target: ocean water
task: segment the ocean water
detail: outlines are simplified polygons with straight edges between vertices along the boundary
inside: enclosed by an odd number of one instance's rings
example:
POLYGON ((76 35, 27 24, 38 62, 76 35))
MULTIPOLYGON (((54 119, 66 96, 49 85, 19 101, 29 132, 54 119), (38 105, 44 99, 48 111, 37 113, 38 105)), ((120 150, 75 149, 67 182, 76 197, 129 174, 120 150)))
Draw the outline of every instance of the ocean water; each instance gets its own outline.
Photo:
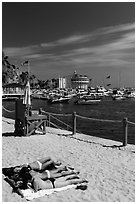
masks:
MULTIPOLYGON (((128 121, 135 122, 135 99, 128 99, 121 101, 113 101, 111 98, 107 97, 102 100, 100 104, 96 105, 77 105, 72 102, 74 101, 71 101, 67 104, 50 104, 45 100, 36 99, 32 99, 32 109, 37 110, 41 108, 45 111, 52 113, 63 114, 72 114, 74 111, 78 115, 90 118, 101 119, 101 121, 90 120, 83 118, 77 117, 76 121, 77 123, 77 131, 80 132, 90 135, 107 139, 111 139, 113 140, 122 142, 123 140, 123 125, 122 123, 123 118, 127 117, 128 121), (111 120, 116 121, 116 122, 112 122, 102 121, 104 120, 111 120), (122 121, 121 122, 117 122, 118 121, 122 121)), ((128 143, 131 144, 135 144, 135 125, 128 124, 128 143)), ((15 108, 15 102, 13 101, 4 101, 3 103, 3 107, 11 111, 16 109, 15 108)), ((58 115, 54 117, 56 117, 66 123, 72 126, 72 116, 58 116, 58 115)), ((3 109, 2 113, 4 117, 15 118, 15 116, 13 112, 8 112, 3 109)), ((63 128, 64 128, 64 124, 63 127, 60 122, 57 122, 57 120, 51 117, 51 122, 52 122, 63 128)))

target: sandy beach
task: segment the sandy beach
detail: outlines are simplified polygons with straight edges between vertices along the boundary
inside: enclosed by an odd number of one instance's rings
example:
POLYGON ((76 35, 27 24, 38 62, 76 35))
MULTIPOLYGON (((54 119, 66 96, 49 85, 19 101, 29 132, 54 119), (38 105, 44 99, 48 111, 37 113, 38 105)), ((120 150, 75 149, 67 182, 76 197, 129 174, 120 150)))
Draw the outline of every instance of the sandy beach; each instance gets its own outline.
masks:
MULTIPOLYGON (((45 156, 49 156, 54 159, 59 160, 74 167, 75 169, 80 171, 80 176, 88 180, 89 181, 87 190, 83 191, 72 188, 65 191, 53 193, 53 194, 32 200, 34 202, 115 202, 135 202, 135 145, 127 145, 126 147, 122 147, 120 142, 113 141, 80 134, 72 136, 70 132, 47 127, 46 135, 33 135, 29 137, 24 137, 12 136, 14 129, 14 120, 2 118, 2 130, 3 134, 2 141, 2 167, 7 167, 14 166, 34 161, 45 156)), ((2 176, 2 202, 26 202, 26 198, 22 198, 17 194, 12 192, 12 189, 8 183, 4 180, 4 176, 2 176)))

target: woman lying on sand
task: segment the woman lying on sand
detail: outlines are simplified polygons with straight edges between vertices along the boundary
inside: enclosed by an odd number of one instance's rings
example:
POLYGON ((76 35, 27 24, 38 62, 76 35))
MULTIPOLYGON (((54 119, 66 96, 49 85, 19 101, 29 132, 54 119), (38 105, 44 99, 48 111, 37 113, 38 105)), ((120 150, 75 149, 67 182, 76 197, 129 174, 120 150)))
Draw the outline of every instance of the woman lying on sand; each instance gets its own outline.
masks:
POLYGON ((17 190, 17 188, 21 189, 25 189, 29 187, 33 188, 36 191, 42 189, 47 189, 61 187, 66 186, 72 184, 79 184, 83 183, 83 186, 87 187, 87 181, 84 179, 80 179, 78 175, 80 173, 75 171, 74 172, 74 168, 65 166, 62 165, 61 162, 54 162, 50 157, 46 157, 34 162, 17 167, 16 166, 13 170, 12 168, 13 174, 11 177, 14 181, 14 185, 17 190))
POLYGON ((56 162, 51 159, 51 157, 47 157, 40 159, 31 163, 29 163, 23 166, 26 166, 30 168, 32 170, 38 171, 41 172, 47 169, 51 169, 56 168, 61 165, 61 162, 58 161, 56 162))
POLYGON ((51 157, 46 157, 41 159, 40 159, 31 163, 28 163, 22 166, 30 168, 32 170, 33 170, 37 171, 42 172, 45 170, 50 169, 48 170, 52 169, 56 169, 60 167, 62 168, 64 167, 64 169, 66 168, 70 168, 68 169, 74 170, 74 168, 69 166, 65 167, 67 166, 63 166, 61 167, 61 163, 60 161, 56 161, 56 162, 51 159, 51 157))
POLYGON ((73 184, 79 184, 83 183, 87 188, 87 181, 84 179, 80 179, 78 175, 79 173, 72 170, 67 170, 62 168, 62 171, 61 168, 54 170, 46 170, 41 173, 37 172, 33 170, 31 170, 28 172, 25 170, 25 166, 23 170, 22 168, 21 174, 23 173, 23 175, 22 177, 24 177, 23 180, 26 185, 31 187, 36 191, 44 189, 48 189, 57 188, 73 184), (26 172, 22 173, 24 172, 22 171, 26 171, 26 172))
POLYGON ((87 181, 84 179, 80 179, 76 173, 71 174, 73 175, 67 175, 59 177, 55 179, 50 179, 49 177, 49 179, 45 181, 43 180, 38 176, 37 175, 32 177, 32 184, 35 191, 45 189, 59 188, 62 187, 73 184, 84 184, 81 187, 87 188, 87 181))

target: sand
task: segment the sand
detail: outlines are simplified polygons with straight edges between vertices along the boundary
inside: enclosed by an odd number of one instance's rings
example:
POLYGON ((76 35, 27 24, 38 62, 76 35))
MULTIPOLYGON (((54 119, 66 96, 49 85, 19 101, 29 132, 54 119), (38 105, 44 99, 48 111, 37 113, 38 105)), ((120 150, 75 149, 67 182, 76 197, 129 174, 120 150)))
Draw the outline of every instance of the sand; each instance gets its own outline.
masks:
MULTIPOLYGON (((16 137, 12 136, 14 129, 14 120, 2 118, 2 130, 3 134, 2 141, 2 167, 8 167, 22 164, 34 161, 45 156, 49 156, 54 159, 59 159, 63 162, 72 166, 76 169, 80 171, 80 176, 87 179, 89 181, 87 190, 83 191, 82 190, 70 189, 61 192, 57 192, 50 195, 39 198, 33 200, 33 202, 103 202, 135 202, 135 145, 128 145, 122 148, 121 143, 115 141, 98 138, 80 134, 72 136, 70 132, 47 127, 47 133, 44 135, 34 135, 27 137, 16 137)), ((12 189, 5 180, 3 175, 2 180, 2 202, 26 202, 26 199, 21 197, 15 193, 12 192, 12 189)))

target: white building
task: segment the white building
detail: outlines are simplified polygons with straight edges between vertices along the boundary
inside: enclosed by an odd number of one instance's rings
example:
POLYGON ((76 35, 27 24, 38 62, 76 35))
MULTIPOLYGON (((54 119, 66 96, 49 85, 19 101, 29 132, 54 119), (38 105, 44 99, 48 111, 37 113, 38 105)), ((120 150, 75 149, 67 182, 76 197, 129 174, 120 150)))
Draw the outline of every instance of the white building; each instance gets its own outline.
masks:
POLYGON ((67 88, 66 87, 66 78, 64 77, 59 77, 58 82, 58 88, 63 89, 67 88))
POLYGON ((87 91, 89 84, 89 78, 85 75, 80 75, 76 73, 76 70, 71 78, 71 82, 73 90, 74 89, 78 88, 79 89, 86 89, 87 91))

